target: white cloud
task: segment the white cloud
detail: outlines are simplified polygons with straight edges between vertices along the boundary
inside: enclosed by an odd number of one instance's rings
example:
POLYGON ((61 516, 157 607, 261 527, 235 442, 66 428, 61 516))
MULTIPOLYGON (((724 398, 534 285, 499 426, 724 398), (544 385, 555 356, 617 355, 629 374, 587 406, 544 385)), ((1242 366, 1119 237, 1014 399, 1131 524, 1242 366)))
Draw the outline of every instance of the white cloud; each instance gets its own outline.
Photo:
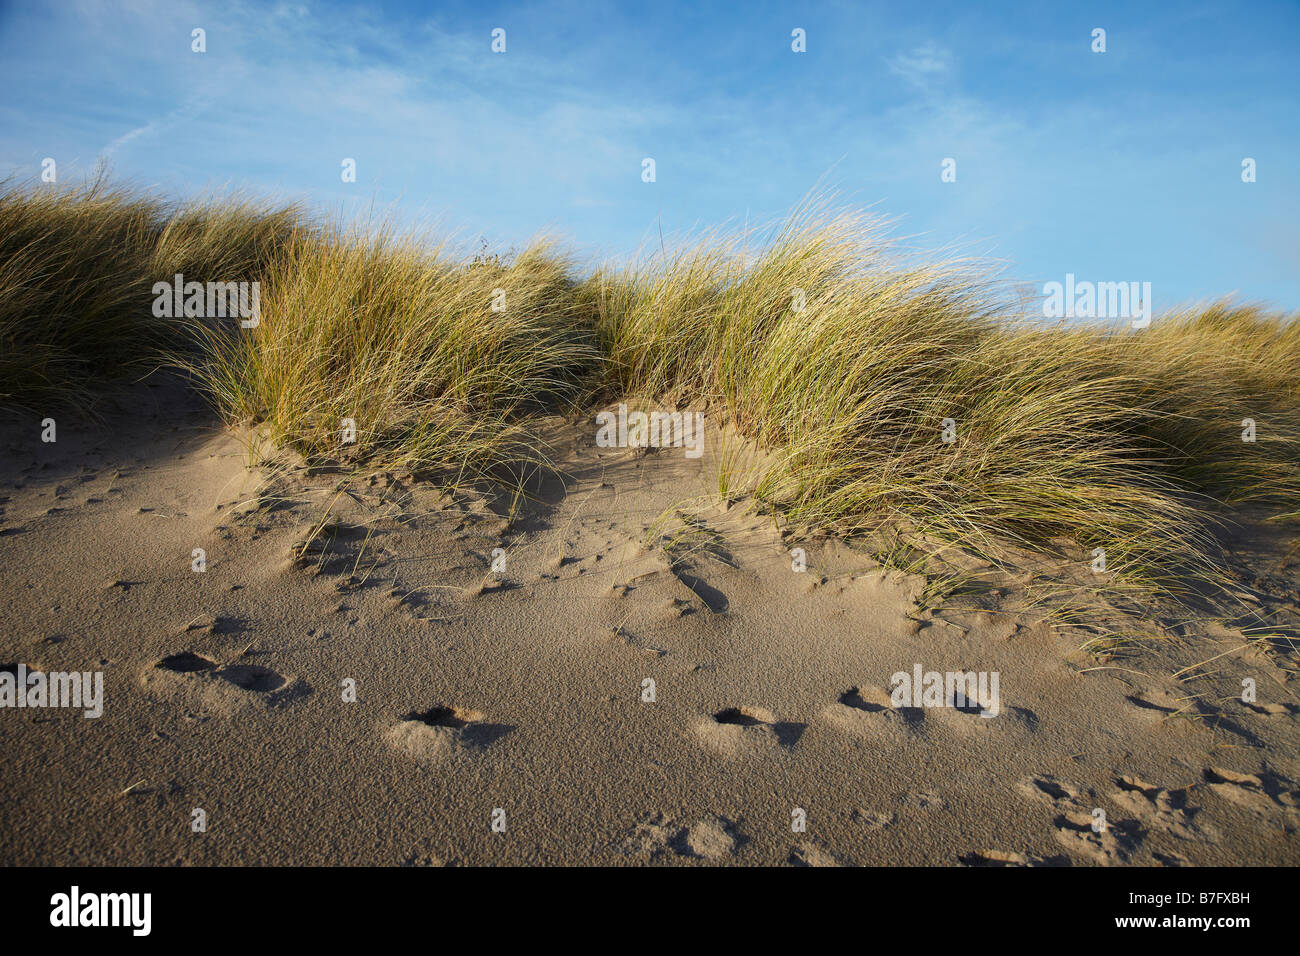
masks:
POLYGON ((953 74, 955 66, 952 52, 929 40, 907 52, 900 52, 887 61, 891 71, 917 87, 929 88, 947 79, 953 74))

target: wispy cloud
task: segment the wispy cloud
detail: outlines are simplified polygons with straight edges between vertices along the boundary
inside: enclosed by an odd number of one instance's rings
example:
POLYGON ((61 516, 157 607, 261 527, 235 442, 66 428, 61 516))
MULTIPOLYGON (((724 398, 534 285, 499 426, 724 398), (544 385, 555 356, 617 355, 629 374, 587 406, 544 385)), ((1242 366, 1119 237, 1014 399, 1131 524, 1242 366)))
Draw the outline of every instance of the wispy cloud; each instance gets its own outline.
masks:
POLYGON ((950 79, 955 71, 955 62, 952 52, 932 41, 928 41, 908 51, 901 52, 888 59, 888 64, 891 71, 918 88, 929 89, 950 79))
POLYGON ((1267 7, 1248 23, 1214 11, 1184 23, 1181 5, 1155 6, 1111 36, 1113 53, 1091 54, 1087 32, 1062 15, 973 14, 949 0, 935 0, 926 19, 831 5, 809 21, 809 52, 790 51, 788 18, 763 0, 748 18, 664 0, 670 11, 690 15, 690 27, 619 10, 589 17, 569 0, 526 5, 485 0, 441 0, 434 13, 395 6, 341 7, 331 2, 158 0, 8 6, 0 2, 0 83, 15 95, 0 100, 0 176, 57 157, 61 179, 73 179, 102 155, 119 175, 182 194, 229 183, 344 212, 373 203, 418 223, 431 220, 508 245, 552 228, 604 252, 626 252, 664 232, 779 216, 825 175, 849 200, 904 219, 900 228, 938 247, 962 238, 993 242, 1020 275, 1149 273, 1172 298, 1238 288, 1261 298, 1300 304, 1300 283, 1293 275, 1295 234, 1278 223, 1300 221, 1297 133, 1275 119, 1297 109, 1295 88, 1273 82, 1300 36, 1300 16, 1267 7), (1259 159, 1259 183, 1239 182, 1241 157, 1259 159), (490 30, 508 29, 509 53, 492 54, 490 30), (205 27, 209 53, 191 53, 190 30, 205 27), (656 159, 658 182, 641 182, 642 158, 656 159), (357 183, 340 181, 342 159, 357 160, 357 183), (956 182, 939 180, 944 158, 956 160, 956 182), (1174 47, 1203 49, 1194 61, 1168 52, 1174 47), (1179 43, 1150 41, 1174 29, 1179 43), (1255 242, 1276 246, 1271 256, 1256 253, 1255 242), (1139 217, 1142 230, 1116 229, 1139 217))
POLYGON ((167 130, 194 117, 202 111, 203 97, 194 97, 184 105, 155 120, 151 120, 115 138, 102 148, 99 155, 103 159, 112 159, 121 148, 142 137, 148 137, 167 130))

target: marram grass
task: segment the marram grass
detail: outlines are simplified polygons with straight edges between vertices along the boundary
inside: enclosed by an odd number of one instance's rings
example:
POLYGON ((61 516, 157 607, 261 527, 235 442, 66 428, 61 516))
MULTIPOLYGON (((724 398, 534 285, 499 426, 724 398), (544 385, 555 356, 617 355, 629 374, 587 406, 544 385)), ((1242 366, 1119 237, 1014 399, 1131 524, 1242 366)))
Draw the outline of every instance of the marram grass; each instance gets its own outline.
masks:
POLYGON ((40 410, 70 404, 87 410, 95 398, 94 386, 115 377, 143 375, 159 364, 161 350, 174 343, 183 330, 174 323, 159 323, 151 314, 155 281, 171 281, 177 273, 257 279, 280 243, 296 228, 301 215, 294 207, 272 207, 239 196, 176 204, 109 183, 101 177, 74 187, 0 185, 0 405, 40 410))
POLYGON ((1300 496, 1300 339, 1296 323, 1254 308, 1224 305, 1166 315, 1147 330, 1079 325, 1046 327, 1020 316, 979 265, 957 261, 918 264, 894 253, 872 219, 813 203, 797 210, 754 250, 751 236, 709 236, 702 242, 589 280, 609 381, 617 391, 704 404, 776 455, 749 490, 806 528, 854 533, 893 524, 992 556, 1007 542, 1036 547, 1059 541, 1106 551, 1107 567, 1153 583, 1186 571, 1212 573, 1216 556, 1210 508, 1218 502, 1261 504, 1294 516, 1300 496), (1242 441, 1246 419, 1256 422, 1255 441, 1242 441))
POLYGON ((0 195, 0 403, 37 410, 59 403, 85 407, 111 373, 140 374, 165 361, 184 366, 228 421, 256 423, 276 441, 318 458, 338 456, 346 421, 355 429, 347 454, 478 476, 518 475, 546 459, 533 428, 538 416, 621 395, 707 411, 707 420, 761 447, 763 466, 744 480, 725 469, 726 496, 747 495, 808 530, 854 533, 889 527, 996 556, 1004 547, 1105 549, 1108 566, 1135 581, 1216 573, 1215 517, 1225 505, 1252 504, 1281 517, 1300 517, 1300 322, 1259 308, 1225 303, 1164 313, 1148 329, 1033 321, 980 263, 907 257, 886 240, 881 222, 814 200, 768 231, 711 234, 587 274, 556 244, 540 239, 512 256, 467 258, 449 245, 377 226, 310 220, 301 209, 236 198, 174 204, 98 182, 78 189, 8 187, 0 195), (153 318, 151 285, 179 273, 197 281, 260 282, 259 324, 153 318))
POLYGON ((348 452, 398 459, 426 468, 450 468, 476 477, 529 459, 528 416, 574 401, 587 391, 599 358, 592 335, 579 319, 568 260, 548 243, 538 241, 503 264, 494 259, 462 262, 440 247, 425 245, 387 231, 329 228, 296 234, 272 265, 262 297, 260 324, 236 336, 225 330, 203 330, 203 352, 193 365, 200 382, 230 419, 265 422, 274 439, 320 457, 339 453, 344 421, 352 424, 348 452))

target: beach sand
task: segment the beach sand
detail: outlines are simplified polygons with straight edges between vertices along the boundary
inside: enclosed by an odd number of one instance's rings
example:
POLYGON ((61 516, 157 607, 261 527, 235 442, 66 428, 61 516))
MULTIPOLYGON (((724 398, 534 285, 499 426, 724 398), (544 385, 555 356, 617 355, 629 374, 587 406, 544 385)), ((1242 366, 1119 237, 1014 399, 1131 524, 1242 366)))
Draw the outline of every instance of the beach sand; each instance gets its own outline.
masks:
POLYGON ((923 579, 882 568, 850 541, 789 541, 772 517, 716 503, 718 448, 693 461, 677 450, 597 449, 592 425, 553 420, 554 453, 563 472, 524 504, 468 491, 445 495, 409 471, 251 464, 246 433, 221 427, 197 397, 160 375, 114 395, 98 422, 59 419, 56 443, 41 442, 41 415, 10 416, 0 432, 0 662, 45 671, 103 671, 104 711, 96 720, 70 709, 1 709, 0 860, 18 864, 295 864, 1294 865, 1300 861, 1300 697, 1296 678, 1300 569, 1293 541, 1272 525, 1247 523, 1231 560, 1240 573, 1240 607, 1214 621, 1130 620, 1103 606, 1098 613, 1114 627, 1158 628, 1163 638, 1094 653, 1080 649, 1098 630, 1051 622, 1019 600, 1017 579, 926 608, 923 579), (998 673, 998 716, 952 707, 893 708, 890 675, 922 670, 998 673), (807 571, 794 571, 790 548, 807 549, 807 571), (661 526, 677 536, 667 550, 651 539, 661 526), (206 552, 206 571, 193 571, 194 548, 206 552), (1256 684, 1255 702, 1241 700, 1245 678, 1256 684))

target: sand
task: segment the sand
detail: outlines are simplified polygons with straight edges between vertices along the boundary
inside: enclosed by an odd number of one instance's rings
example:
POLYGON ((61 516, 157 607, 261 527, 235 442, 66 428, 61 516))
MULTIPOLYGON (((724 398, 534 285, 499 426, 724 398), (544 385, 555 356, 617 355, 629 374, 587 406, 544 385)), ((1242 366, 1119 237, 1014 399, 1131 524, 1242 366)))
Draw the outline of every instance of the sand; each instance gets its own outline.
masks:
POLYGON ((103 672, 104 715, 92 720, 69 708, 1 709, 0 861, 19 864, 244 864, 1293 865, 1300 861, 1300 698, 1295 681, 1300 576, 1292 540, 1275 527, 1248 523, 1230 559, 1240 575, 1239 604, 1213 622, 1102 611, 1110 627, 1159 632, 1160 640, 1081 651, 1098 630, 1048 621, 1021 600, 1017 580, 925 608, 925 580, 881 567, 851 541, 789 541, 773 518, 716 502, 718 447, 691 461, 678 449, 595 448, 593 423, 550 423, 563 474, 522 507, 473 490, 445 496, 420 475, 294 462, 250 467, 249 433, 221 427, 197 398, 157 375, 106 400, 99 422, 58 416, 57 442, 40 441, 42 414, 10 415, 0 432, 0 659, 8 668, 103 672), (890 675, 917 667, 998 674, 998 716, 971 707, 892 707, 890 675), (671 549, 656 546, 653 532, 685 528, 671 549), (808 569, 795 572, 789 548, 805 547, 808 569), (1241 701, 1244 678, 1256 684, 1255 702, 1241 701), (194 571, 194 549, 206 552, 206 570, 194 571))

